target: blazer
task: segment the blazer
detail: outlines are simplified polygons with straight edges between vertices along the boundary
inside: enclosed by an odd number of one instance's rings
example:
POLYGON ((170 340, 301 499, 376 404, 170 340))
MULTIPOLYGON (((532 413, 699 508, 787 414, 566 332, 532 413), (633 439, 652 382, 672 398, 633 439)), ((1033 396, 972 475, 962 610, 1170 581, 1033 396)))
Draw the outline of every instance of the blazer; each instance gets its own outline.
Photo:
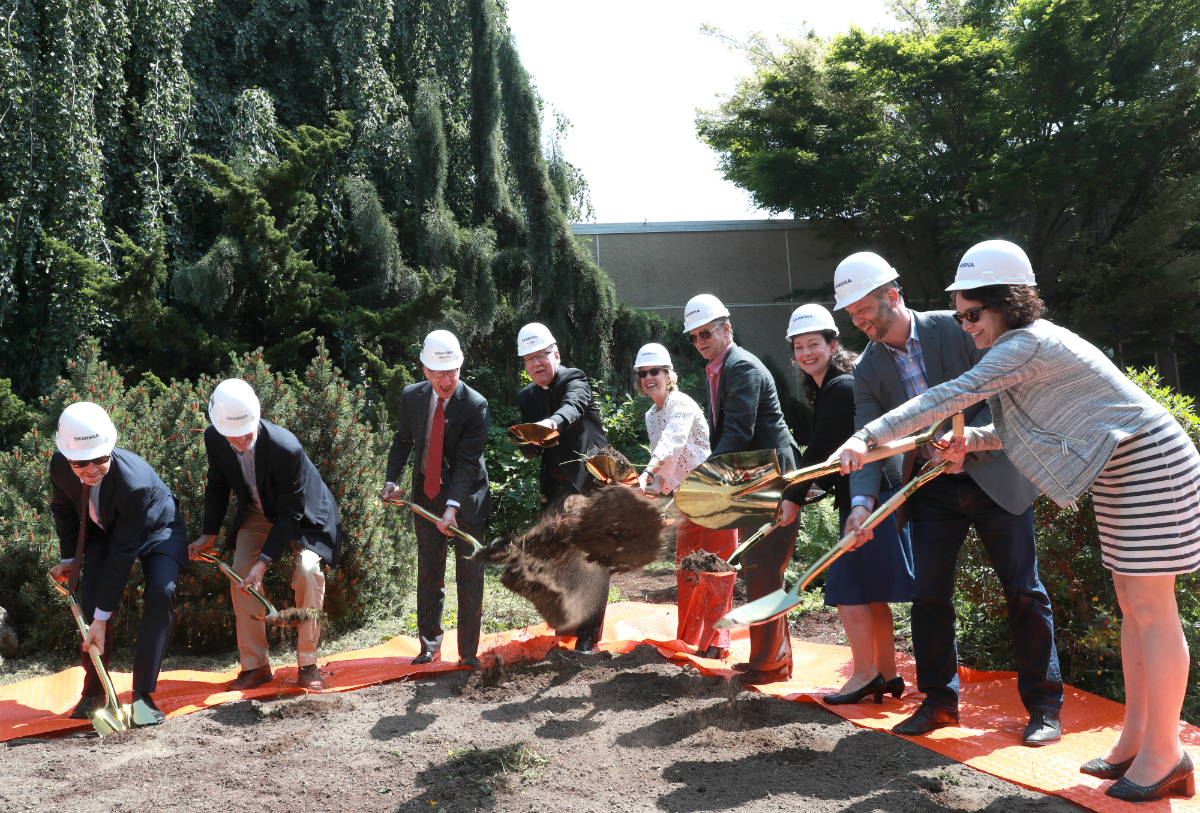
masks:
MULTIPOLYGON (((343 534, 341 518, 333 496, 293 433, 266 420, 260 420, 254 455, 256 484, 264 515, 273 525, 262 547, 262 554, 273 560, 279 558, 290 541, 316 553, 332 568, 339 560, 343 534)), ((242 525, 246 508, 252 504, 249 488, 246 486, 238 456, 226 438, 210 424, 205 431, 205 444, 209 463, 204 501, 203 534, 219 534, 225 516, 231 491, 236 495, 238 506, 231 531, 235 535, 242 525)))
POLYGON ((713 416, 710 443, 713 455, 737 452, 776 449, 781 469, 786 472, 796 469, 799 458, 799 448, 784 420, 773 377, 757 357, 735 344, 730 350, 722 367, 718 383, 717 411, 713 416))
MULTIPOLYGON (((910 311, 916 322, 928 383, 931 388, 962 375, 979 363, 987 351, 978 349, 967 332, 962 330, 954 320, 950 311, 919 312, 910 311)), ((855 428, 862 428, 909 400, 891 352, 878 342, 871 342, 855 362, 855 428)), ((1030 507, 1041 490, 1020 472, 1004 452, 993 450, 970 453, 964 461, 964 469, 989 497, 1010 513, 1021 514, 1030 507)), ((882 465, 877 461, 849 474, 851 494, 878 497, 882 465)), ((983 427, 992 424, 991 412, 986 404, 979 403, 964 410, 965 421, 973 427, 983 427)), ((911 469, 916 455, 909 453, 904 461, 906 475, 911 469)), ((937 419, 931 418, 925 425, 933 423, 937 419)))
MULTIPOLYGON (((799 463, 800 468, 815 465, 825 462, 855 431, 854 378, 852 373, 834 374, 827 377, 817 392, 813 405, 812 431, 799 463)), ((834 489, 834 506, 840 510, 849 509, 851 500, 849 475, 831 474, 816 480, 797 483, 785 490, 783 498, 802 505, 809 489, 814 483, 824 490, 834 489)), ((883 485, 890 489, 901 485, 903 474, 900 458, 896 457, 883 461, 883 485)))
POLYGON ((1070 506, 1095 480, 1111 458, 1118 443, 1168 413, 1119 370, 1106 355, 1073 332, 1041 319, 1028 326, 1004 333, 979 364, 866 426, 880 443, 908 432, 913 425, 925 424, 986 398, 995 424, 969 430, 969 449, 1005 449, 1015 465, 1060 507, 1070 506))
MULTIPOLYGON (((110 612, 115 610, 128 581, 136 557, 152 553, 171 555, 184 568, 189 567, 186 532, 175 500, 165 483, 143 459, 128 450, 116 448, 111 453, 110 469, 101 482, 98 504, 100 524, 88 521, 87 540, 107 543, 108 552, 96 602, 96 607, 110 612)), ((60 543, 60 555, 63 560, 75 557, 80 527, 83 485, 64 455, 55 450, 50 462, 51 506, 60 543)))
MULTIPOLYGON (((446 498, 458 502, 462 522, 482 526, 492 513, 492 499, 484 457, 490 419, 490 408, 487 400, 475 390, 460 381, 444 407, 445 421, 441 467, 441 480, 446 498)), ((411 496, 415 497, 423 488, 423 479, 418 473, 426 453, 425 438, 432 387, 431 382, 425 381, 406 387, 402 394, 399 417, 389 453, 386 474, 386 482, 399 483, 411 452, 414 463, 411 496)))
POLYGON ((518 391, 517 400, 523 422, 536 422, 553 417, 558 425, 560 437, 557 447, 536 450, 542 460, 541 479, 542 494, 547 493, 551 467, 555 466, 577 491, 582 491, 591 477, 582 458, 609 445, 603 430, 601 419, 587 376, 582 370, 561 366, 547 389, 532 383, 518 391))

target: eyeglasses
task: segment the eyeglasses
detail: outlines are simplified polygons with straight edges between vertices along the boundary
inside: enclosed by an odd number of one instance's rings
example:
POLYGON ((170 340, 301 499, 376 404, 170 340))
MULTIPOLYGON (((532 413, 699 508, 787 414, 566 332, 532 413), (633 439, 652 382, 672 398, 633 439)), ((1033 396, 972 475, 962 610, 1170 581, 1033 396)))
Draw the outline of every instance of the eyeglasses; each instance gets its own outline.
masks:
POLYGON ((455 376, 459 374, 459 368, 454 368, 449 370, 428 370, 429 377, 436 380, 440 380, 450 376, 455 376))
POLYGON ((644 369, 640 369, 636 371, 639 378, 644 378, 648 376, 656 376, 661 373, 666 372, 666 368, 654 367, 655 368, 644 369))
POLYGON ((699 330, 694 334, 688 333, 690 341, 694 344, 701 340, 706 341, 710 339, 715 331, 716 332, 727 323, 725 322, 719 322, 711 329, 699 330))
POLYGON ((979 321, 982 311, 989 309, 988 305, 982 305, 977 307, 969 309, 963 313, 955 312, 951 315, 959 325, 963 324, 964 320, 973 324, 979 321))
POLYGON ((549 358, 553 351, 546 350, 539 353, 530 354, 523 357, 525 363, 529 364, 534 362, 545 361, 549 358))
POLYGON ((106 455, 90 460, 70 460, 69 462, 72 467, 76 469, 84 469, 92 465, 103 465, 109 462, 111 455, 106 455))

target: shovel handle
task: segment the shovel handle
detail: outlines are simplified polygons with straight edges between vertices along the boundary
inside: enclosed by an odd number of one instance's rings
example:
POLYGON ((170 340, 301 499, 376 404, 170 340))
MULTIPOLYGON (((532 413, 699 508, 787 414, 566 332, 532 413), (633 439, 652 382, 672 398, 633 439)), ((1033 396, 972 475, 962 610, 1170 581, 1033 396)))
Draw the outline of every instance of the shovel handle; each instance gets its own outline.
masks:
MULTIPOLYGON (((230 580, 239 585, 244 585, 245 579, 218 557, 202 552, 198 557, 216 565, 230 580)), ((263 605, 267 617, 275 616, 277 611, 272 604, 261 592, 254 588, 248 588, 247 592, 263 605)))
MULTIPOLYGON (((118 696, 103 663, 102 652, 94 643, 88 650, 91 659, 104 687, 111 709, 120 709, 118 696)), ((84 619, 80 605, 73 594, 66 587, 55 580, 52 574, 47 573, 48 578, 53 587, 67 599, 82 641, 86 640, 88 627, 84 619)))
POLYGON ((779 523, 772 524, 768 523, 763 525, 753 534, 740 544, 730 556, 727 562, 732 565, 734 561, 766 535, 775 529, 779 527, 779 523))
MULTIPOLYGON (((442 519, 431 512, 401 497, 393 497, 382 501, 389 504, 408 506, 413 512, 435 524, 440 523, 442 519)), ((484 548, 473 536, 454 525, 449 525, 449 529, 454 536, 466 542, 472 546, 472 556, 484 548)))

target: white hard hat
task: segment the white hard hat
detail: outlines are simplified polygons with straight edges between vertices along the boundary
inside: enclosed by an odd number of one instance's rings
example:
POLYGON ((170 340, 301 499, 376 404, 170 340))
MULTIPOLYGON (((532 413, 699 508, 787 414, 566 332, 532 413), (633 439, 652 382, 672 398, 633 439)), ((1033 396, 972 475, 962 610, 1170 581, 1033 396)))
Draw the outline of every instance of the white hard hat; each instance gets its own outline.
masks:
POLYGON ((518 355, 522 357, 556 344, 556 341, 547 327, 539 323, 529 323, 522 328, 517 336, 518 355))
POLYGON ((639 351, 634 362, 634 369, 657 366, 671 368, 672 364, 669 353, 663 345, 656 343, 650 343, 643 346, 639 351))
POLYGON ((836 301, 834 310, 839 310, 857 301, 870 292, 887 282, 897 279, 899 275, 881 256, 870 252, 859 252, 846 257, 835 270, 834 284, 836 301))
POLYGON ((839 335, 839 331, 835 324, 831 313, 825 308, 818 304, 805 304, 795 309, 790 319, 786 338, 790 339, 798 335, 826 331, 832 331, 835 337, 839 335))
POLYGON ((684 334, 694 329, 702 326, 719 318, 730 316, 730 312, 717 297, 709 294, 702 294, 691 298, 685 307, 684 324, 684 334))
POLYGON ((1036 285, 1034 272, 1026 254, 1019 246, 1009 241, 993 240, 976 244, 964 254, 959 264, 954 282, 946 291, 966 290, 991 285, 1011 285, 1032 286, 1036 285))
POLYGON ((451 370, 460 368, 465 360, 458 340, 454 334, 445 330, 436 330, 428 334, 424 341, 420 359, 423 365, 430 370, 439 371, 451 370))
POLYGON ((259 401, 252 387, 243 379, 226 379, 218 385, 210 398, 208 412, 210 420, 219 433, 228 437, 236 437, 248 435, 254 431, 258 423, 261 413, 259 401))
POLYGON ((115 445, 117 436, 115 426, 106 411, 99 405, 92 402, 78 402, 67 406, 59 418, 56 439, 57 449, 69 460, 90 460, 110 454, 115 445))

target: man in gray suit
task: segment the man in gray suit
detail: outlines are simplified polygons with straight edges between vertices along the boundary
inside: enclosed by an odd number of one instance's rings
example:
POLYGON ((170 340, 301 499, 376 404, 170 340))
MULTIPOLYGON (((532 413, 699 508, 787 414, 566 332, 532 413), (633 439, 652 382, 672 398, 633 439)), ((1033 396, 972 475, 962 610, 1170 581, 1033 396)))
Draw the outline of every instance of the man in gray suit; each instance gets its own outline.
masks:
MULTIPOLYGON (((417 515, 414 521, 418 553, 417 619, 422 651, 412 662, 423 665, 439 658, 443 635, 442 618, 445 590, 444 575, 450 525, 458 527, 481 540, 493 506, 484 458, 490 415, 487 399, 458 379, 464 358, 456 336, 439 329, 426 337, 420 357, 427 381, 405 387, 388 461, 383 499, 399 495, 399 485, 411 453, 414 462, 411 501, 442 518, 437 525, 417 515)), ((461 665, 477 668, 484 582, 483 564, 470 558, 470 545, 455 537, 455 569, 458 604, 458 648, 461 665)))
MULTIPOLYGON (((711 418, 710 443, 713 455, 749 451, 774 449, 784 472, 797 467, 800 450, 785 423, 772 376, 758 358, 734 344, 728 309, 713 295, 702 294, 691 299, 685 309, 685 331, 699 353, 709 362, 706 368, 709 387, 711 418)), ((750 662, 734 664, 734 669, 742 673, 734 681, 744 685, 759 685, 789 679, 792 668, 792 656, 786 617, 750 627, 750 662)), ((791 523, 773 530, 742 556, 748 600, 755 600, 783 587, 785 570, 794 550, 799 523, 791 523)))
MULTIPOLYGON (((953 596, 959 550, 973 525, 1004 590, 1022 701, 1031 715, 1022 740, 1027 745, 1041 745, 1061 739, 1060 711, 1063 693, 1049 598, 1038 577, 1032 505, 1039 492, 1000 450, 968 455, 961 465, 925 485, 910 500, 916 585, 912 611, 912 630, 918 689, 926 698, 916 713, 892 728, 897 734, 920 735, 958 722, 959 689, 953 596)), ((836 310, 843 307, 871 342, 855 363, 855 425, 859 428, 933 386, 956 378, 976 364, 986 351, 979 350, 947 310, 921 313, 906 309, 895 271, 879 256, 863 252, 844 259, 835 273, 836 310)), ((850 473, 852 508, 844 532, 858 530, 879 497, 880 462, 850 473)), ((966 410, 967 423, 981 427, 993 422, 986 401, 966 410)), ((906 475, 916 460, 905 460, 906 475)))

